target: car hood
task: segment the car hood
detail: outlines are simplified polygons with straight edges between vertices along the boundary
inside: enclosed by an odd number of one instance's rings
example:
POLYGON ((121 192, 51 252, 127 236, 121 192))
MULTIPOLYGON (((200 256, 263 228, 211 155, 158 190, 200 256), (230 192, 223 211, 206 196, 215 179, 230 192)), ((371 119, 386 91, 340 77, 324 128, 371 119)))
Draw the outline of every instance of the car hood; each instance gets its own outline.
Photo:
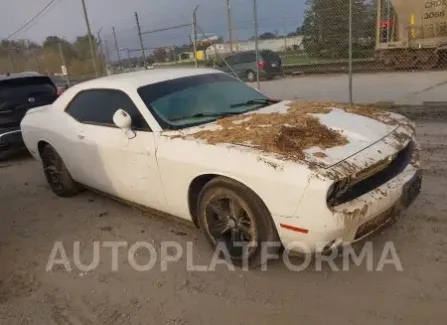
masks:
MULTIPOLYGON (((402 123, 406 125, 410 123, 405 117, 392 113, 381 111, 380 117, 369 114, 362 115, 352 112, 347 109, 331 105, 329 110, 321 113, 306 113, 318 119, 320 123, 329 129, 341 134, 345 139, 344 143, 332 147, 326 148, 320 144, 311 145, 303 151, 304 154, 300 160, 318 165, 321 167, 328 168, 350 157, 383 139, 395 131, 402 123)), ((194 138, 195 134, 218 131, 221 128, 218 121, 197 127, 190 128, 179 131, 169 131, 163 133, 166 135, 188 139, 194 138)), ((256 111, 244 114, 241 119, 249 119, 252 115, 278 113, 285 113, 293 102, 289 101, 284 101, 256 111)), ((234 142, 230 135, 227 139, 220 140, 219 143, 228 144, 257 149, 261 149, 267 154, 266 150, 258 145, 254 144, 249 141, 238 142, 234 142)), ((268 125, 250 125, 250 128, 255 127, 259 127, 259 132, 264 132, 268 129, 268 125)), ((276 158, 280 158, 277 152, 272 152, 276 158)), ((287 122, 283 124, 287 127, 287 122)), ((238 121, 233 122, 237 125, 238 121)))

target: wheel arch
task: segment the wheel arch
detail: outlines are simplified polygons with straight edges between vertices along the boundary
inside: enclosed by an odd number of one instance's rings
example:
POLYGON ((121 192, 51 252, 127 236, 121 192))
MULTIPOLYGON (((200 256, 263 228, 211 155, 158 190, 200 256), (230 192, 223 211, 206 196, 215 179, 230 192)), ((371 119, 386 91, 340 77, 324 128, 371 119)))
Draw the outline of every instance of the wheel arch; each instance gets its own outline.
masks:
POLYGON ((48 141, 44 140, 39 140, 37 143, 37 148, 40 159, 42 156, 43 151, 45 147, 49 145, 51 146, 51 145, 48 141))
POLYGON ((206 173, 197 176, 192 180, 188 188, 188 206, 189 210, 192 220, 197 228, 199 228, 197 216, 197 203, 200 193, 205 186, 207 184, 214 179, 220 177, 225 178, 234 182, 238 183, 254 193, 258 197, 270 214, 272 214, 265 202, 259 194, 250 186, 245 182, 237 178, 228 176, 223 174, 215 173, 206 173))

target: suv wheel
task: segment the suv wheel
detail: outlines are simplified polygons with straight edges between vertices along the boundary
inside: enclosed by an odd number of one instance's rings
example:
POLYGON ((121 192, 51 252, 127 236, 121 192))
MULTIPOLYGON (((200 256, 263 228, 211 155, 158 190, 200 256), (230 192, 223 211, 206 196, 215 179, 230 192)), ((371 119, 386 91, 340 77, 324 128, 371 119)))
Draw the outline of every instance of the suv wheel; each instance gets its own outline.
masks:
POLYGON ((247 80, 250 82, 254 82, 256 79, 256 74, 253 70, 249 70, 246 75, 247 80))

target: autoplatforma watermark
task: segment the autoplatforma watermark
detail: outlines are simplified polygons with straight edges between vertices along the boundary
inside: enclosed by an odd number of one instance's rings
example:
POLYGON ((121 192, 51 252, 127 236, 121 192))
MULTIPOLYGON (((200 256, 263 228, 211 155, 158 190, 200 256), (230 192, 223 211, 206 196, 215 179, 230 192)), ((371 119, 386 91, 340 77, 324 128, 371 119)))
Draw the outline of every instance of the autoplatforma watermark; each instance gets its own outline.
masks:
MULTIPOLYGON (((223 244, 218 244, 208 263, 196 263, 194 256, 195 243, 187 242, 184 246, 175 241, 164 241, 157 245, 144 241, 129 243, 125 241, 95 241, 89 245, 81 245, 81 241, 75 241, 71 244, 73 249, 71 258, 67 255, 66 245, 60 241, 55 241, 46 266, 46 271, 52 271, 55 266, 63 267, 68 273, 76 269, 82 272, 89 272, 97 269, 107 249, 110 253, 110 269, 114 272, 119 272, 119 256, 125 255, 126 262, 134 270, 140 272, 146 272, 158 267, 162 271, 168 271, 170 265, 184 260, 186 271, 206 272, 215 271, 218 265, 224 265, 231 271, 238 269, 249 270, 249 263, 247 258, 242 258, 236 268, 232 262, 231 255, 227 247, 223 244), (87 264, 81 261, 81 254, 90 250, 91 262, 87 264), (142 255, 146 256, 148 260, 143 263, 136 258, 142 255)), ((316 271, 328 270, 335 271, 348 271, 353 267, 365 267, 367 271, 374 272, 383 271, 386 266, 400 272, 404 270, 395 246, 393 242, 389 241, 379 248, 374 247, 373 242, 364 242, 362 247, 356 251, 352 245, 344 245, 342 250, 333 250, 328 253, 311 253, 311 249, 300 242, 293 242, 282 250, 278 250, 280 244, 267 242, 261 244, 260 264, 259 269, 266 271, 272 262, 280 260, 291 271, 300 272, 310 268, 316 271), (293 251, 301 251, 300 257, 295 259, 293 251)))

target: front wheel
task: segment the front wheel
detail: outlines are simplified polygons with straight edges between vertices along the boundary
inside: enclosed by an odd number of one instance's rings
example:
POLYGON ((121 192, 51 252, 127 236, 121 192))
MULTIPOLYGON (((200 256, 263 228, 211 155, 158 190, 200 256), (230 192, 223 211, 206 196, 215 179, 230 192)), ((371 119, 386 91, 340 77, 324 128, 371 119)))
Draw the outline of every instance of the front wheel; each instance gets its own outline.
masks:
POLYGON ((69 172, 61 158, 54 148, 50 145, 46 145, 42 152, 41 156, 43 165, 44 173, 46 177, 48 183, 53 192, 57 195, 61 197, 69 197, 73 196, 77 194, 81 191, 81 186, 76 182, 72 178, 69 172))
POLYGON ((274 254, 280 247, 280 242, 276 230, 269 212, 259 197, 252 191, 241 184, 225 177, 218 177, 206 184, 199 196, 198 205, 198 216, 200 227, 213 248, 224 249, 230 258, 232 263, 239 266, 245 265, 251 267, 255 267, 267 261, 267 254, 274 254))

